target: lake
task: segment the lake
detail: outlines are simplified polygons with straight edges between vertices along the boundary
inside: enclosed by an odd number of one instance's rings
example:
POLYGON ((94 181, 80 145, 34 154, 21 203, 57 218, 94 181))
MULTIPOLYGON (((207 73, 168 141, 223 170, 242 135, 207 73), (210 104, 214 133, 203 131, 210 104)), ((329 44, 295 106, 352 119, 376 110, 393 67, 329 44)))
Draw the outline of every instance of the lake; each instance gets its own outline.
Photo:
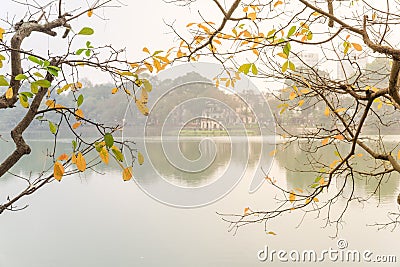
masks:
MULTIPOLYGON (((162 154, 162 144, 156 139, 144 143, 142 138, 137 140, 139 151, 147 151, 144 165, 133 169, 137 182, 123 182, 120 171, 115 165, 98 167, 99 173, 89 172, 64 178, 61 183, 52 182, 32 195, 21 200, 18 206, 29 205, 24 211, 3 213, 0 219, 0 266, 12 267, 119 266, 288 266, 278 260, 261 262, 258 258, 258 252, 267 246, 271 250, 313 250, 320 251, 332 248, 337 249, 338 238, 347 241, 348 249, 363 251, 370 250, 376 255, 397 255, 397 263, 388 263, 384 266, 399 266, 400 254, 398 243, 400 231, 380 230, 370 224, 387 221, 387 212, 399 211, 396 199, 399 192, 399 176, 393 176, 382 184, 380 195, 373 196, 365 202, 351 202, 337 238, 331 238, 337 229, 333 226, 324 227, 326 214, 310 214, 301 223, 302 213, 294 212, 280 216, 268 222, 267 228, 277 235, 267 235, 264 231, 264 224, 253 224, 240 228, 236 234, 228 230, 229 226, 218 213, 243 213, 244 208, 249 207, 255 210, 271 209, 277 205, 274 199, 278 192, 268 183, 263 183, 255 193, 248 193, 255 175, 262 176, 259 167, 271 169, 269 176, 277 180, 278 184, 288 189, 306 187, 315 178, 306 173, 297 173, 290 170, 302 163, 305 157, 303 152, 295 147, 278 153, 274 161, 268 154, 275 146, 268 140, 263 148, 257 138, 251 138, 249 142, 239 138, 232 141, 222 137, 200 143, 196 138, 180 139, 179 148, 186 157, 196 170, 181 172, 170 163, 180 158, 172 152, 167 159, 162 154), (227 194, 221 198, 217 197, 220 191, 198 196, 196 192, 216 183, 224 173, 232 177, 242 172, 243 155, 249 152, 248 164, 241 180, 237 182, 227 179, 227 194), (166 183, 189 191, 178 197, 180 192, 163 195, 164 184, 166 183), (197 208, 175 207, 184 202, 197 208), (202 154, 211 164, 197 160, 202 154), (148 194, 155 194, 163 199, 155 200, 148 194), (170 205, 162 203, 168 201, 170 205)), ((29 140, 33 151, 30 157, 25 157, 12 171, 17 174, 29 176, 28 170, 41 171, 49 161, 45 162, 46 148, 51 147, 51 140, 29 140)), ((21 181, 8 175, 0 180, 1 192, 0 197, 2 201, 7 197, 3 192, 14 193, 25 184, 21 181)), ((356 193, 363 198, 375 190, 375 181, 356 180, 356 193)), ((1 142, 2 159, 12 147, 11 143, 1 142)), ((57 147, 61 150, 70 151, 70 141, 66 140, 57 147)), ((331 266, 361 266, 354 263, 335 262, 331 266)), ((303 264, 302 266, 330 265, 328 261, 303 264)), ((345 200, 339 198, 338 205, 345 205, 345 200)), ((367 266, 383 266, 376 262, 367 266)))

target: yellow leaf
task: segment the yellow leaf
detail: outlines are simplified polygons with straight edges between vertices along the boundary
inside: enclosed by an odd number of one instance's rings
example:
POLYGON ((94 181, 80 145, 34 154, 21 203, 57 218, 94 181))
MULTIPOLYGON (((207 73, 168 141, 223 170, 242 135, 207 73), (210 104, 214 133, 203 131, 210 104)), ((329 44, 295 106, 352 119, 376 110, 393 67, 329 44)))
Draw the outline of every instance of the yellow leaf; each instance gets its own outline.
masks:
MULTIPOLYGON (((324 179, 323 178, 319 180, 319 184, 322 186, 326 184, 324 179)), ((335 164, 336 164, 336 163, 335 162, 335 164)))
POLYGON ((287 56, 287 55, 281 52, 279 53, 277 53, 277 55, 285 59, 289 58, 287 56))
POLYGON ((253 21, 256 19, 256 13, 254 12, 250 13, 246 16, 249 18, 253 21))
POLYGON ((72 127, 73 129, 77 129, 81 124, 81 122, 77 122, 73 124, 72 127))
POLYGON ((54 165, 53 175, 56 180, 61 181, 63 175, 65 171, 64 167, 63 166, 60 162, 57 161, 54 165))
POLYGON ((123 180, 125 181, 129 181, 131 179, 132 175, 132 167, 128 167, 124 169, 123 172, 123 180))
POLYGON ((273 150, 268 154, 272 157, 275 156, 277 152, 276 148, 275 150, 273 150))
POLYGON ((363 157, 363 154, 361 153, 359 153, 355 156, 359 157, 363 157))
POLYGON ((149 112, 149 111, 148 107, 144 104, 138 99, 137 98, 135 102, 136 104, 138 109, 143 115, 148 116, 149 112))
POLYGON ((362 46, 360 44, 356 43, 352 43, 352 47, 353 46, 355 50, 360 51, 362 51, 362 46))
POLYGON ((283 2, 282 1, 278 1, 274 4, 274 8, 275 8, 279 5, 283 4, 283 2))
POLYGON ((305 200, 305 204, 307 204, 311 201, 310 198, 308 198, 305 200))
POLYGON ((302 89, 300 90, 302 94, 306 94, 310 92, 310 90, 306 89, 302 89))
POLYGON ((326 107, 324 113, 325 116, 329 116, 330 115, 330 111, 329 107, 326 107))
POLYGON ((3 40, 3 35, 5 31, 4 29, 0 27, 0 40, 3 40))
POLYGON ((295 201, 296 197, 294 193, 294 191, 290 191, 289 200, 289 201, 293 203, 295 201))
POLYGON ((13 96, 13 91, 12 87, 9 87, 5 94, 6 98, 7 99, 11 99, 13 96))
POLYGON ((87 12, 87 16, 90 17, 93 15, 93 10, 91 9, 87 12))
POLYGON ((340 108, 335 110, 336 113, 340 113, 346 111, 346 108, 340 108))
POLYGON ((154 66, 157 70, 158 73, 162 68, 161 65, 159 61, 155 59, 153 59, 154 66))
POLYGON ((400 151, 399 149, 397 156, 397 157, 400 161, 400 151))
POLYGON ((148 92, 146 90, 142 89, 141 94, 140 102, 141 101, 145 106, 148 102, 148 92))
POLYGON ((144 155, 143 157, 142 153, 138 152, 138 161, 139 165, 142 165, 144 162, 144 155))
POLYGON ((111 92, 113 93, 111 94, 113 94, 117 93, 119 89, 116 87, 114 88, 113 88, 111 92))
POLYGON ((323 146, 327 144, 328 144, 328 143, 330 139, 328 136, 327 138, 326 138, 322 140, 322 144, 323 146))
POLYGON ((135 68, 139 67, 139 63, 130 63, 128 64, 132 67, 130 68, 135 68))
POLYGON ((301 107, 304 103, 305 101, 304 100, 300 100, 298 103, 298 106, 301 107))
POLYGON ((77 109, 75 112, 76 119, 79 120, 82 118, 84 118, 84 115, 82 110, 81 109, 77 109))
POLYGON ((109 162, 109 154, 107 149, 105 148, 107 147, 104 147, 100 150, 99 155, 102 161, 106 164, 110 163, 109 162))
POLYGON ((246 6, 243 8, 243 12, 245 12, 245 14, 248 10, 248 6, 246 6))
POLYGON ((55 101, 50 99, 46 101, 45 104, 47 106, 50 108, 54 108, 55 106, 55 101))
POLYGON ((148 48, 146 47, 144 47, 142 51, 147 53, 150 54, 150 52, 148 48))
POLYGON ((317 16, 322 15, 318 12, 313 12, 312 14, 313 16, 317 16))
POLYGON ((313 200, 315 202, 319 202, 319 199, 316 197, 314 197, 313 200))
POLYGON ((65 154, 60 155, 58 158, 58 160, 64 161, 68 160, 69 156, 68 155, 64 153, 65 154))
POLYGON ((267 234, 272 235, 278 235, 274 232, 272 231, 268 231, 270 232, 267 232, 267 234))
POLYGON ((83 171, 82 172, 86 170, 86 161, 84 157, 81 152, 79 152, 76 159, 76 165, 79 171, 83 171))
POLYGON ((289 99, 292 100, 296 98, 297 96, 298 95, 294 92, 291 92, 289 96, 289 99))
POLYGON ((83 86, 81 82, 77 82, 76 84, 75 82, 75 88, 78 89, 82 88, 83 86))

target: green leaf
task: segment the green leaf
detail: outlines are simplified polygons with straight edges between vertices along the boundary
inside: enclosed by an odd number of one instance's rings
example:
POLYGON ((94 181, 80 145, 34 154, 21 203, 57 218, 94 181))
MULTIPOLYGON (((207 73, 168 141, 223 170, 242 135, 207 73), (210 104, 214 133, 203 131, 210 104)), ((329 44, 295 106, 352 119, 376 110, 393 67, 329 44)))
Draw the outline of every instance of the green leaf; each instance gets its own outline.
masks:
POLYGON ((287 55, 288 57, 291 49, 291 46, 289 42, 287 43, 286 44, 283 49, 283 53, 287 55))
POLYGON ((0 86, 9 86, 9 83, 8 82, 3 75, 0 75, 0 86))
POLYGON ((77 99, 77 105, 78 107, 81 106, 84 100, 84 98, 82 94, 80 94, 77 99))
POLYGON ((313 36, 313 34, 310 30, 307 35, 307 39, 310 40, 312 40, 313 36))
POLYGON ((28 98, 32 98, 33 96, 34 95, 30 92, 22 92, 19 94, 26 96, 28 98))
POLYGON ((85 51, 85 54, 88 58, 90 56, 91 52, 92 51, 88 49, 85 51))
POLYGON ((42 116, 38 116, 34 119, 41 121, 44 121, 45 120, 43 115, 42 116))
POLYGON ((47 121, 49 122, 49 127, 50 131, 52 134, 56 134, 57 130, 57 126, 52 122, 51 121, 47 121))
POLYGON ((322 176, 319 176, 315 178, 314 183, 318 183, 322 178, 322 176))
POLYGON ((122 162, 124 161, 124 157, 121 151, 117 150, 119 149, 112 148, 112 151, 118 161, 122 162))
POLYGON ((50 62, 46 60, 43 62, 43 67, 46 68, 49 66, 50 66, 50 62))
POLYGON ((95 148, 97 152, 101 152, 102 148, 103 150, 104 145, 103 145, 99 142, 95 142, 95 148))
POLYGON ((50 68, 49 67, 45 69, 52 75, 56 77, 58 77, 58 71, 50 68))
POLYGON ((75 51, 76 55, 80 55, 87 49, 82 48, 80 50, 79 48, 76 52, 75 51))
POLYGON ((29 107, 28 99, 27 96, 20 94, 19 95, 19 100, 22 107, 27 108, 29 107))
POLYGON ((143 79, 144 90, 148 92, 151 92, 152 90, 152 85, 147 79, 143 79))
POLYGON ((43 61, 34 56, 28 56, 28 59, 34 63, 35 63, 41 66, 43 65, 43 61))
POLYGON ((287 61, 283 64, 282 69, 283 74, 285 71, 286 73, 287 68, 288 70, 289 61, 287 61))
POLYGON ((32 82, 31 85, 31 91, 33 94, 37 94, 39 89, 38 85, 34 82, 32 82))
POLYGON ((255 64, 253 62, 251 69, 252 73, 255 75, 257 75, 258 74, 258 70, 255 64))
POLYGON ((247 75, 248 74, 250 69, 252 65, 252 63, 248 63, 241 65, 238 70, 238 71, 243 73, 247 75))
POLYGON ((44 77, 41 73, 37 72, 36 72, 32 74, 40 78, 44 78, 44 77))
POLYGON ((158 50, 154 52, 152 56, 154 57, 155 56, 163 52, 163 50, 158 50))
POLYGON ((86 42, 86 47, 89 48, 93 48, 93 46, 91 46, 91 42, 89 41, 86 42))
POLYGON ((75 151, 77 147, 77 142, 74 140, 72 140, 72 143, 73 151, 75 151))
POLYGON ((113 134, 107 133, 104 136, 104 140, 107 147, 110 148, 112 147, 114 143, 114 139, 112 135, 113 134))
POLYGON ((85 27, 81 29, 78 33, 78 35, 91 35, 95 32, 94 31, 93 29, 88 27, 85 27))
POLYGON ((34 82, 38 85, 36 86, 39 86, 45 88, 49 88, 51 85, 51 83, 47 80, 38 80, 34 82))
POLYGON ((287 35, 287 39, 288 38, 294 34, 296 30, 296 26, 292 26, 289 30, 287 35))
POLYGON ((267 34, 267 37, 269 37, 273 35, 276 31, 276 29, 274 29, 270 30, 267 34))
POLYGON ((28 78, 26 75, 22 74, 18 74, 15 78, 15 80, 23 80, 28 78))

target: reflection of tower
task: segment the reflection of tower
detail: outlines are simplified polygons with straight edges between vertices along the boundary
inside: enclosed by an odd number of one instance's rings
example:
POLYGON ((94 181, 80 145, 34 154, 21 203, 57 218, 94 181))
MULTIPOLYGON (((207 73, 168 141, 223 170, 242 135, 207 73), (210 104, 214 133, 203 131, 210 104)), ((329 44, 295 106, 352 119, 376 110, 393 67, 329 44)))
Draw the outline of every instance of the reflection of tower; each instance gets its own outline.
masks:
POLYGON ((356 51, 353 51, 349 56, 349 60, 342 60, 337 63, 337 77, 339 80, 343 80, 351 78, 356 72, 358 68, 357 65, 359 66, 361 70, 365 69, 368 62, 367 57, 364 53, 356 51))

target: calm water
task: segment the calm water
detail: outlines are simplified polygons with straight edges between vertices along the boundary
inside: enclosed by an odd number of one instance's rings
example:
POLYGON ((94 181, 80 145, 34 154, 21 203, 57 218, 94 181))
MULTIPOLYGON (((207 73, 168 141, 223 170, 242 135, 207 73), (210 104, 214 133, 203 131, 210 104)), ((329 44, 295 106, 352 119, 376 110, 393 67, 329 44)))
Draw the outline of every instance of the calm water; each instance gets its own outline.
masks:
MULTIPOLYGON (((190 209, 175 208, 158 202, 143 192, 135 182, 123 182, 119 170, 114 166, 99 168, 106 174, 90 173, 65 178, 61 183, 53 182, 33 195, 23 199, 18 205, 30 204, 26 210, 14 213, 6 212, 0 217, 0 266, 10 267, 31 266, 37 267, 66 266, 264 266, 282 266, 286 264, 257 261, 257 252, 267 245, 271 250, 314 249, 318 251, 337 247, 336 240, 328 237, 335 234, 335 227, 323 227, 326 214, 308 216, 298 228, 302 213, 295 212, 281 216, 268 223, 268 229, 275 232, 277 236, 265 235, 262 224, 254 224, 240 229, 236 236, 227 231, 229 225, 215 212, 242 213, 245 206, 258 210, 272 208, 277 204, 273 200, 277 192, 265 182, 255 194, 248 192, 260 155, 267 155, 261 159, 262 166, 268 165, 270 147, 261 148, 258 140, 252 140, 248 148, 250 152, 249 167, 240 183, 225 197, 214 203, 200 208, 190 209)), ((338 237, 346 239, 350 249, 371 250, 376 255, 396 255, 398 263, 382 265, 371 263, 367 266, 400 266, 399 230, 392 231, 384 230, 380 231, 366 224, 387 221, 386 215, 388 211, 399 211, 395 200, 399 191, 399 176, 393 176, 383 184, 379 197, 373 197, 364 203, 351 203, 338 237)), ((160 143, 156 140, 148 144, 152 154, 151 158, 157 169, 170 183, 185 187, 200 187, 214 182, 232 161, 237 166, 242 157, 233 153, 231 145, 223 137, 214 141, 217 153, 212 165, 203 172, 184 175, 169 165, 167 160, 161 156, 160 143)), ((269 176, 275 178, 279 184, 287 188, 306 187, 314 178, 305 173, 301 174, 288 171, 303 163, 304 155, 299 149, 293 148, 278 154, 269 176)), ((27 175, 26 170, 41 171, 45 163, 46 147, 50 147, 51 141, 30 141, 33 151, 32 157, 26 158, 12 172, 27 175)), ((159 179, 152 174, 148 157, 144 166, 135 169, 135 175, 147 189, 160 187, 159 179)), ((196 160, 200 154, 197 140, 185 140, 180 143, 181 152, 190 160, 196 160)), ((16 192, 24 183, 8 176, 0 181, 2 200, 7 197, 3 192, 16 192)), ((358 195, 365 196, 374 190, 374 181, 357 180, 356 189, 358 195)), ((2 152, 11 148, 11 143, 0 143, 2 152)), ((59 145, 59 149, 69 149, 69 143, 59 145)), ((302 266, 328 265, 325 263, 315 263, 302 266)), ((236 141, 245 150, 246 142, 236 141)), ((344 266, 343 262, 331 266, 344 266)))

